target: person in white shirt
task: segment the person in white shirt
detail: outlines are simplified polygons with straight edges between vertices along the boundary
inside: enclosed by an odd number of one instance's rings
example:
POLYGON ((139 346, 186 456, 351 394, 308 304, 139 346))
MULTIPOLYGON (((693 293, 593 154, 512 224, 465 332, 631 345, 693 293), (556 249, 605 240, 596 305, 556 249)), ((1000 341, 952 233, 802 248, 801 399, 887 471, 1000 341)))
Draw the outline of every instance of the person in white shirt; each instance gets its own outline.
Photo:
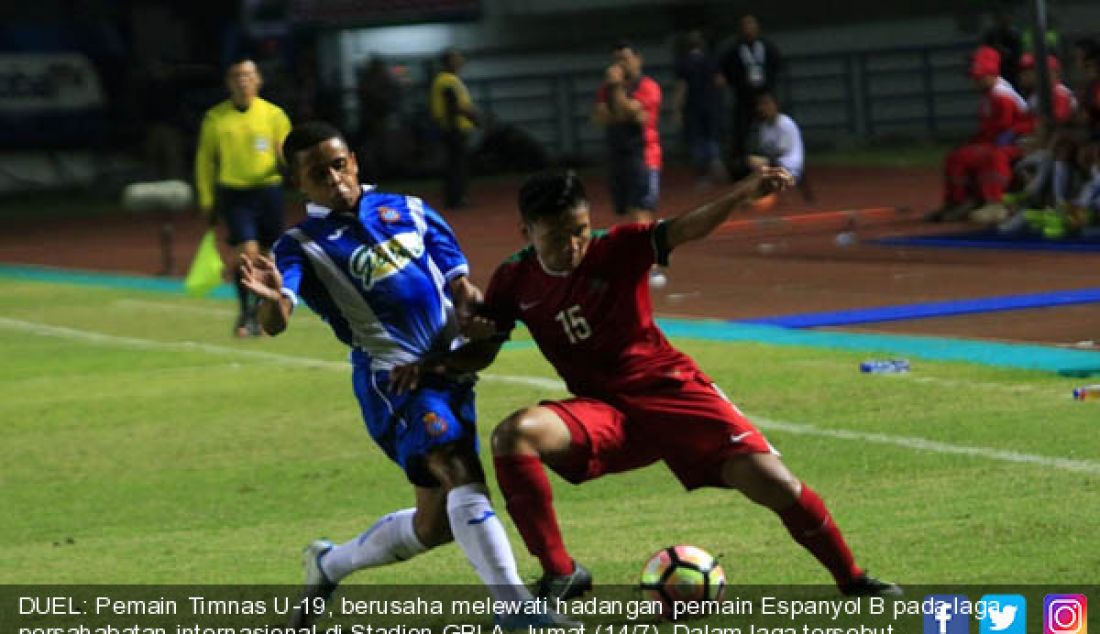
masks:
POLYGON ((749 158, 749 166, 755 169, 765 166, 776 166, 785 168, 795 177, 796 181, 801 181, 804 173, 804 150, 799 126, 787 115, 780 112, 778 103, 773 94, 766 92, 757 96, 758 122, 753 150, 749 158))

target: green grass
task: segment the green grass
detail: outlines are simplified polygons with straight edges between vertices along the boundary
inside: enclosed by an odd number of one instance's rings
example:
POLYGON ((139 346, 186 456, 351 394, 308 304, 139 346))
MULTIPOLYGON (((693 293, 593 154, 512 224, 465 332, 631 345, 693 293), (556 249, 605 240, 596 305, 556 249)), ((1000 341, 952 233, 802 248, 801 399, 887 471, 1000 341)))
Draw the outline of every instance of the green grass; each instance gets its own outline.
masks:
MULTIPOLYGON (((411 490, 366 434, 352 393, 345 352, 315 317, 303 310, 282 338, 235 342, 228 337, 231 303, 47 284, 0 281, 0 510, 0 583, 298 583, 298 550, 317 535, 343 541, 359 533, 383 513, 412 504, 411 490)), ((861 562, 885 576, 909 583, 1096 583, 1100 578, 1100 474, 974 456, 950 454, 770 428, 769 421, 810 425, 818 434, 843 430, 1100 463, 1100 405, 1070 399, 1073 380, 1050 375, 961 364, 920 362, 910 376, 867 376, 855 370, 861 355, 826 350, 678 340, 749 415, 757 417, 790 466, 826 499, 861 562)), ((552 478, 567 545, 605 583, 632 584, 649 553, 671 543, 693 543, 726 556, 726 572, 735 583, 826 583, 826 574, 792 542, 773 515, 724 490, 684 494, 664 466, 659 466, 574 487, 552 478)), ((533 347, 508 348, 479 384, 478 407, 483 441, 494 423, 515 409, 563 392, 504 381, 508 377, 554 377, 533 347)), ((458 548, 449 545, 402 564, 359 574, 363 582, 471 583, 475 578, 458 548)), ((506 520, 524 577, 535 577, 539 570, 506 520)))

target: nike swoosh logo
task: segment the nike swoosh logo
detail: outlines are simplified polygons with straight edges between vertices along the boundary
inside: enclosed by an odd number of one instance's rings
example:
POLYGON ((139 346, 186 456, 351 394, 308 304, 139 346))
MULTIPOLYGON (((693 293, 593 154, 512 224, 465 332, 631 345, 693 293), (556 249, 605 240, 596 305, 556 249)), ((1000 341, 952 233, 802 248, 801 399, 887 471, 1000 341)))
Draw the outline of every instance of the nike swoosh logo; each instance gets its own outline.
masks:
POLYGON ((541 303, 542 300, 537 300, 533 302, 520 302, 519 307, 521 311, 526 311, 532 308, 541 303))
POLYGON ((472 519, 467 521, 467 525, 477 525, 483 523, 492 517, 495 516, 495 512, 492 510, 486 510, 483 515, 479 518, 472 519))
POLYGON ((737 435, 730 435, 730 443, 737 443, 753 433, 752 431, 748 431, 737 435))
POLYGON ((344 227, 340 227, 328 236, 328 240, 333 241, 338 240, 348 228, 344 227))

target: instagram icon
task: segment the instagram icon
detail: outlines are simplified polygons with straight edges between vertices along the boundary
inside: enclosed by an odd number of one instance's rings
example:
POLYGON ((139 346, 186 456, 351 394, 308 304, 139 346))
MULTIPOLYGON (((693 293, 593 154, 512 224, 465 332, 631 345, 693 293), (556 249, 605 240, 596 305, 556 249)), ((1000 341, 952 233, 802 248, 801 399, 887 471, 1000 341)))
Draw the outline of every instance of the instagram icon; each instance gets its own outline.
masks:
POLYGON ((1087 634, 1087 600, 1085 595, 1079 594, 1051 594, 1045 596, 1043 613, 1044 621, 1044 634, 1087 634))

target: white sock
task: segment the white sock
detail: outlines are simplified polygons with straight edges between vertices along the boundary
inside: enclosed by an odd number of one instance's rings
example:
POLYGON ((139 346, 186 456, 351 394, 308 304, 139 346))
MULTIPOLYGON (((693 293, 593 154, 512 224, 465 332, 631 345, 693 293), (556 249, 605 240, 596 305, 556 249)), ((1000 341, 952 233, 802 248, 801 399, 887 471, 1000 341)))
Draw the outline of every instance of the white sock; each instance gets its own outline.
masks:
POLYGON ((409 508, 394 512, 382 517, 370 528, 354 539, 333 548, 321 558, 321 568, 330 581, 338 582, 356 570, 384 565, 408 559, 426 550, 416 535, 413 520, 416 508, 409 508))
POLYGON ((447 496, 447 509, 453 535, 482 580, 488 587, 494 598, 498 600, 530 600, 532 597, 520 579, 514 557, 503 526, 493 509, 489 500, 487 487, 481 483, 473 483, 453 488, 447 496))

